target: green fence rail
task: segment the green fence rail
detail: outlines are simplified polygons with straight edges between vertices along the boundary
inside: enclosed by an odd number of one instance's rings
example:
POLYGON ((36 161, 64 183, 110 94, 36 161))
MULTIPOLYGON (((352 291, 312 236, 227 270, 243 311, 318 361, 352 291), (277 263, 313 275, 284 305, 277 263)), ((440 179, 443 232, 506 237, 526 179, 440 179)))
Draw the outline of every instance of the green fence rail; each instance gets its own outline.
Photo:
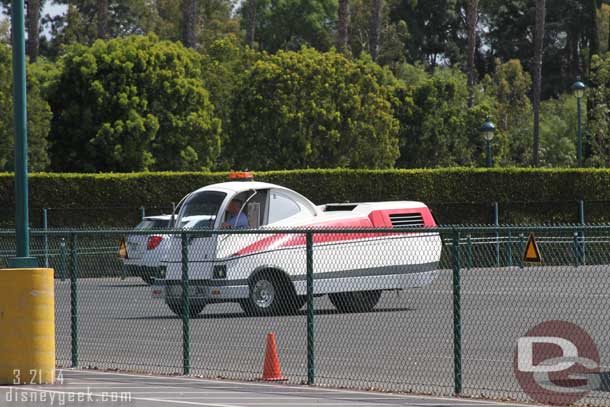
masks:
MULTIPOLYGON (((578 325, 592 337, 600 353, 600 371, 610 371, 610 336, 607 328, 610 324, 610 225, 519 226, 441 227, 433 229, 173 230, 32 230, 33 255, 56 270, 57 366, 107 369, 252 380, 262 377, 266 334, 274 332, 283 374, 291 383, 518 400, 528 400, 533 396, 521 388, 514 372, 516 340, 544 321, 564 320, 578 325), (529 232, 534 233, 544 262, 540 265, 523 264, 523 255, 529 232), (129 259, 118 258, 120 240, 126 239, 129 259)), ((581 404, 610 405, 610 387, 606 378, 605 385, 584 395, 581 404)), ((5 263, 14 250, 14 232, 0 230, 0 262, 5 263)))

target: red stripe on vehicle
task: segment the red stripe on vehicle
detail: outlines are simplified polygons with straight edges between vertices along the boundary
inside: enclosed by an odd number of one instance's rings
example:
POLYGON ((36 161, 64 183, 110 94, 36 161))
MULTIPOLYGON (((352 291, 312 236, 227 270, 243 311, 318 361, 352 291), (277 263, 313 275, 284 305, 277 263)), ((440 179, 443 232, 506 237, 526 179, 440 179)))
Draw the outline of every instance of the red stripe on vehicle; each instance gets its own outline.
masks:
MULTIPOLYGON (((392 224, 389 215, 396 214, 420 213, 424 222, 425 227, 433 227, 437 226, 427 206, 419 208, 408 208, 381 210, 373 211, 366 217, 347 219, 339 219, 308 225, 313 228, 344 229, 355 228, 392 228, 392 224)), ((306 242, 306 238, 304 234, 276 234, 262 239, 252 244, 245 247, 232 256, 246 255, 258 252, 282 248, 305 246, 306 242)), ((398 232, 396 233, 343 233, 321 234, 314 234, 313 239, 313 244, 329 243, 393 236, 405 233, 398 232)))

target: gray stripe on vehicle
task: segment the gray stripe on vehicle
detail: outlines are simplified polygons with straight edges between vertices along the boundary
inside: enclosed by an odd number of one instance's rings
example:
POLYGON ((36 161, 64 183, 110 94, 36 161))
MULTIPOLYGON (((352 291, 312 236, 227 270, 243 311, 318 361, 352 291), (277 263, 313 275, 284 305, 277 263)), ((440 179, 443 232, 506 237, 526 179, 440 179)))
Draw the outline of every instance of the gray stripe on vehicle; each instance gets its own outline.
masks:
MULTIPOLYGON (((353 277, 382 276, 386 276, 410 274, 430 272, 438 269, 439 262, 429 262, 420 264, 393 266, 389 266, 351 270, 345 270, 333 272, 314 273, 314 280, 320 280, 353 277)), ((190 280, 190 284, 205 286, 225 286, 248 285, 248 279, 228 280, 220 280, 190 280)), ((291 276, 291 281, 299 281, 307 279, 304 273, 303 275, 291 276)), ((167 285, 181 284, 180 280, 167 280, 167 285)))

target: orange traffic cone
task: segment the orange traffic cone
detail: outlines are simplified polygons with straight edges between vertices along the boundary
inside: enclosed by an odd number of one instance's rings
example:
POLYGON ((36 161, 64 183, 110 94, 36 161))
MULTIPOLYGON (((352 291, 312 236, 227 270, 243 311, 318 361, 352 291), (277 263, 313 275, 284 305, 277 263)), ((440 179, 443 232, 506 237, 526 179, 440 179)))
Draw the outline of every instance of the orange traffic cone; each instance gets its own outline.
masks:
POLYGON ((267 339, 265 356, 263 374, 262 380, 269 381, 283 381, 288 379, 281 376, 280 365, 276 347, 275 337, 273 333, 267 333, 267 339))

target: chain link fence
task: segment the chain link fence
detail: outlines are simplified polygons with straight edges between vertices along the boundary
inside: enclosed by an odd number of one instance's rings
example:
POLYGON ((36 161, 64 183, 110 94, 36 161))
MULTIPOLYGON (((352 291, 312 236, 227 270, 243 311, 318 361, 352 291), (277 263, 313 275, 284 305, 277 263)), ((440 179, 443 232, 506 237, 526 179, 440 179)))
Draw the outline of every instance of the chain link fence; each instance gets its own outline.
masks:
MULTIPOLYGON (((599 371, 610 372, 609 300, 610 294, 610 226, 573 226, 543 227, 442 227, 433 229, 299 230, 179 230, 49 230, 32 232, 33 255, 55 269, 57 357, 58 366, 188 375, 256 381, 262 377, 267 333, 274 333, 283 376, 288 382, 363 389, 467 396, 524 401, 536 397, 532 389, 524 388, 515 373, 515 352, 519 339, 541 322, 562 320, 578 325, 592 338, 599 351, 599 371), (528 234, 534 232, 543 261, 540 266, 522 263, 528 234), (118 257, 121 240, 125 239, 128 260, 118 257)), ((578 404, 610 405, 610 382, 602 376, 601 386, 585 394, 578 404)), ((14 252, 14 232, 4 231, 0 233, 1 267, 14 252)))

